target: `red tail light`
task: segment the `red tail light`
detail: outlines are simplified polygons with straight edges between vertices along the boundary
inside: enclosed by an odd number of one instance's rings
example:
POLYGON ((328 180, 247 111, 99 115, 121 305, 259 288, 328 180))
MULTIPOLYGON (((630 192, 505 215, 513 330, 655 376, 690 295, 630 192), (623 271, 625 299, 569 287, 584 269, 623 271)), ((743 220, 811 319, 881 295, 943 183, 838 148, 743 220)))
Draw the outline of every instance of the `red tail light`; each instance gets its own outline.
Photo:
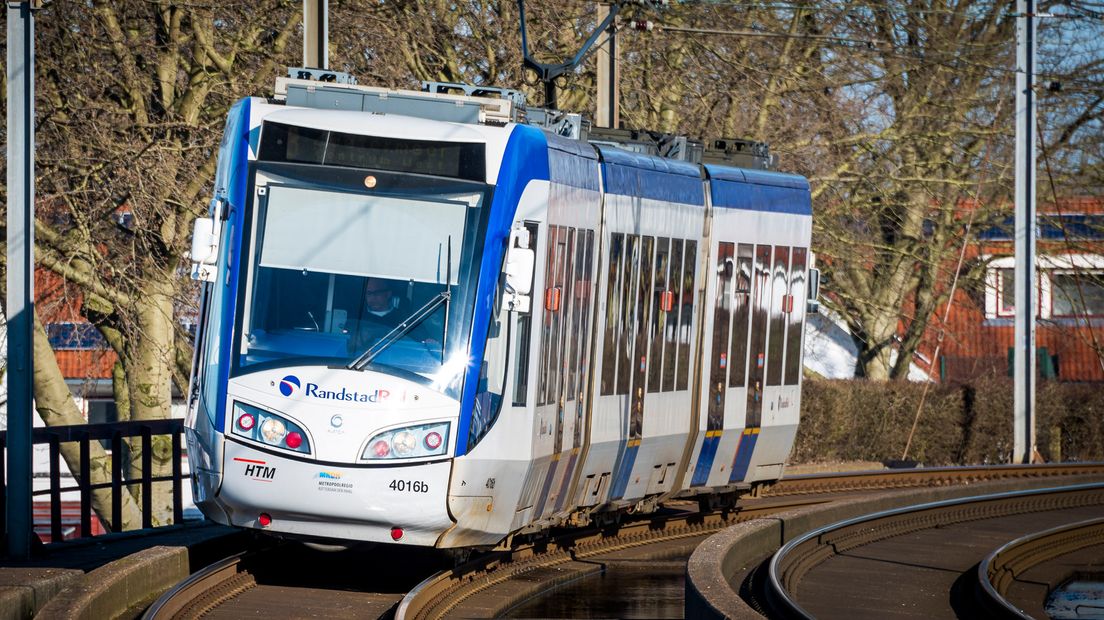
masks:
POLYGON ((385 457, 389 455, 390 451, 390 447, 387 441, 383 440, 379 440, 373 444, 372 448, 372 452, 378 457, 385 457))
POLYGON ((267 527, 271 524, 272 520, 271 516, 266 513, 260 513, 258 519, 258 523, 263 527, 267 527))
POLYGON ((424 439, 425 446, 430 450, 435 450, 441 446, 442 438, 440 434, 434 431, 432 431, 426 435, 424 439))
POLYGON ((294 449, 299 448, 303 440, 301 435, 297 432, 289 432, 285 438, 285 442, 288 447, 294 449))
POLYGON ((244 431, 250 431, 254 427, 255 423, 255 419, 252 414, 244 413, 238 419, 237 423, 239 427, 244 431))
POLYGON ((391 530, 391 536, 394 541, 398 541, 403 537, 404 533, 403 529, 399 527, 393 527, 391 530))

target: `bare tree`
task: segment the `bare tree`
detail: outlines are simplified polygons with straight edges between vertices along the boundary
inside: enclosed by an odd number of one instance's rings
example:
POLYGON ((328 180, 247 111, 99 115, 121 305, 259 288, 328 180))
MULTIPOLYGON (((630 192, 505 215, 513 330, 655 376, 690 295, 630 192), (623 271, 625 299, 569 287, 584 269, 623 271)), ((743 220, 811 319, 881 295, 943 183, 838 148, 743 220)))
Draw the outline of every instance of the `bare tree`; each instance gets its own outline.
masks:
MULTIPOLYGON (((1008 195, 1011 104, 1013 16, 1004 2, 973 0, 911 2, 852 0, 842 3, 685 3, 661 13, 628 7, 621 23, 623 114, 626 125, 709 137, 740 135, 769 142, 788 168, 813 179, 817 246, 829 274, 834 303, 857 338, 862 373, 871 378, 902 377, 935 308, 947 293, 950 258, 967 239, 960 202, 1008 195), (632 18, 653 19, 659 26, 647 33, 623 27, 632 18)), ((180 4, 161 0, 51 4, 38 16, 39 261, 80 289, 83 314, 98 327, 120 359, 113 376, 119 413, 134 420, 168 416, 171 384, 183 385, 191 355, 176 316, 194 292, 181 273, 190 220, 204 211, 222 121, 231 102, 244 95, 265 94, 282 66, 297 64, 300 5, 292 0, 180 4)), ((538 105, 542 94, 531 73, 522 71, 517 6, 512 0, 336 0, 331 3, 331 65, 373 83, 410 88, 423 79, 519 87, 538 105)), ((1067 85, 1046 102, 1044 135, 1060 177, 1101 187, 1100 54, 1077 19, 1095 3, 1052 3, 1047 10, 1068 7, 1068 20, 1046 26, 1041 39, 1055 32, 1050 77, 1067 85)), ((556 61, 572 56, 595 25, 595 3, 528 2, 530 44, 539 60, 556 61)), ((593 113, 594 59, 558 81, 560 108, 593 113)), ((155 466, 163 471, 169 457, 167 442, 155 445, 155 466)), ((159 522, 168 512, 167 496, 155 498, 159 522)))
MULTIPOLYGON (((38 213, 36 259, 81 291, 81 313, 96 325, 120 359, 113 377, 121 418, 152 419, 169 417, 172 384, 185 386, 191 345, 182 335, 174 313, 179 304, 195 303, 181 261, 186 249, 192 219, 205 211, 222 122, 231 103, 241 96, 266 93, 298 34, 301 7, 290 1, 195 3, 131 1, 115 2, 53 3, 37 16, 38 213)), ((172 449, 166 437, 155 439, 153 447, 154 476, 168 473, 172 449)), ((167 483, 154 487, 154 524, 172 519, 167 483)), ((133 444, 128 476, 141 476, 141 445, 133 444)), ((72 423, 71 415, 43 415, 47 423, 72 423)), ((61 373, 43 378, 42 390, 52 389, 61 373)))

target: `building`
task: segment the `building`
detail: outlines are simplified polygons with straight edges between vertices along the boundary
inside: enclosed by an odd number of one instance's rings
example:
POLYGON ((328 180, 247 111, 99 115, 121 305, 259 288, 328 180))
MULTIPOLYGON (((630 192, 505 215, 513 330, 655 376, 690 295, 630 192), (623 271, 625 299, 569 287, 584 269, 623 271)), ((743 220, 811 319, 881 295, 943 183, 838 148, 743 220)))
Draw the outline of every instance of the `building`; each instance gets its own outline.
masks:
POLYGON ((117 357, 95 327, 79 314, 82 301, 80 293, 75 287, 66 284, 63 279, 47 269, 37 269, 35 279, 37 313, 45 329, 62 373, 78 407, 89 423, 117 422, 117 414, 112 391, 112 370, 117 357))
MULTIPOLYGON (((1104 381, 1104 198, 1076 198, 1040 206, 1037 230, 1037 326, 1038 370, 1040 377, 1068 381, 1104 381)), ((1014 341, 1015 294, 1014 289, 1014 227, 1012 214, 997 225, 979 231, 976 245, 967 249, 967 258, 984 267, 984 275, 978 287, 964 286, 956 290, 938 360, 934 359, 939 323, 944 312, 941 306, 918 353, 916 362, 932 363, 931 375, 945 381, 965 381, 985 374, 1010 375, 1011 351, 1014 341)))

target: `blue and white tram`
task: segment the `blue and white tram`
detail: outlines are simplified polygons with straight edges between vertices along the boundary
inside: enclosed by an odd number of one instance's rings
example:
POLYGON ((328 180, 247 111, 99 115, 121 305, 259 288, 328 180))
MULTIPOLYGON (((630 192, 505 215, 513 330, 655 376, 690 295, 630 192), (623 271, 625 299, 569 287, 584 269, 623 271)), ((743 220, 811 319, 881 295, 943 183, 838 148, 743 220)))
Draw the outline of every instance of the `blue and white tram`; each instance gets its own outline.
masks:
POLYGON ((193 276, 205 282, 187 422, 195 501, 216 522, 303 538, 376 541, 451 548, 494 545, 512 533, 585 520, 626 509, 649 509, 665 498, 726 492, 780 476, 798 424, 811 223, 807 181, 797 176, 675 161, 559 137, 528 125, 487 120, 488 99, 288 81, 312 94, 280 104, 257 98, 241 100, 229 114, 209 217, 197 221, 192 250, 193 276), (480 110, 475 120, 446 120, 461 106, 480 110), (364 112, 382 101, 391 108, 364 112))

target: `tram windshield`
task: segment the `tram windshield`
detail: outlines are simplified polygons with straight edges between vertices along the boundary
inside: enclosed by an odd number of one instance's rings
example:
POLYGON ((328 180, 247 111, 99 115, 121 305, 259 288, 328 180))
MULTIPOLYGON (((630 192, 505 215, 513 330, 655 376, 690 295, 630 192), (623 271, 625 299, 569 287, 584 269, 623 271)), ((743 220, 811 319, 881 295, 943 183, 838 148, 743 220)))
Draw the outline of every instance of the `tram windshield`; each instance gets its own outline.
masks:
POLYGON ((250 262, 244 266, 240 346, 235 371, 239 373, 275 367, 308 364, 347 365, 373 346, 377 348, 369 368, 420 380, 443 392, 457 397, 460 368, 454 360, 466 356, 474 278, 478 267, 476 240, 488 188, 480 184, 380 172, 386 192, 351 191, 347 188, 311 187, 296 183, 270 182, 253 207, 250 262), (419 323, 391 335, 382 351, 376 344, 426 305, 432 308, 419 323), (448 289, 451 303, 428 304, 448 289))

